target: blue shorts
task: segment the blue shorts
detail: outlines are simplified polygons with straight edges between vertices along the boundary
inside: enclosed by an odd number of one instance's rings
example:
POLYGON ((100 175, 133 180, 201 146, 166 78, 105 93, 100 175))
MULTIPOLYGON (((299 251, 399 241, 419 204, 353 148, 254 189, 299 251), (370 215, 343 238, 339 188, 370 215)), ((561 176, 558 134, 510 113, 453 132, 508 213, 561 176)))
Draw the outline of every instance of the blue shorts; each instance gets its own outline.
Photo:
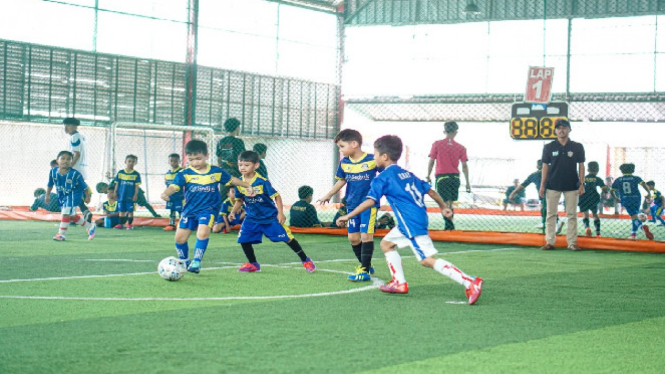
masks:
POLYGON ((215 215, 212 210, 207 210, 202 212, 198 213, 194 216, 185 216, 181 217, 178 227, 182 229, 187 229, 193 231, 197 231, 199 225, 205 225, 211 228, 214 224, 215 220, 215 215))
POLYGON ((116 216, 114 217, 104 217, 104 227, 107 228, 112 228, 119 224, 120 224, 120 218, 116 216))
POLYGON ((630 216, 637 215, 640 211, 640 201, 631 200, 629 201, 622 201, 621 204, 622 206, 630 216))
POLYGON ((661 216, 663 213, 663 206, 658 206, 654 205, 650 207, 650 211, 653 217, 654 216, 661 216))
POLYGON ((181 213, 183 209, 184 205, 184 199, 179 199, 177 200, 171 200, 166 202, 166 209, 167 209, 181 213))
POLYGON ((130 201, 118 201, 117 204, 117 211, 120 212, 134 212, 135 207, 135 203, 133 201, 129 200, 130 201))
POLYGON ((263 234, 272 241, 275 242, 290 242, 294 237, 287 226, 280 224, 276 218, 273 222, 264 224, 257 223, 244 220, 240 229, 237 242, 242 243, 258 244, 262 242, 263 234))
MULTIPOLYGON (((347 228, 349 234, 358 232, 363 233, 373 234, 375 230, 377 211, 377 207, 373 207, 364 211, 358 215, 352 218, 348 221, 347 228)), ((353 209, 349 209, 349 213, 350 211, 353 209)))

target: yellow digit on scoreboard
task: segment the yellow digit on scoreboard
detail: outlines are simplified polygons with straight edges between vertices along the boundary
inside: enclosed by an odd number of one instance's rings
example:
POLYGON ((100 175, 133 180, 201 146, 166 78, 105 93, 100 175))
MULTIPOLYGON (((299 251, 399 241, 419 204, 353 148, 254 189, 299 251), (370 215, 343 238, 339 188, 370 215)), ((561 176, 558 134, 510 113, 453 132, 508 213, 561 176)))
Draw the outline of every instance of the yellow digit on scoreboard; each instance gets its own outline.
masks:
POLYGON ((521 118, 513 118, 511 121, 511 137, 515 139, 534 139, 538 137, 538 119, 534 117, 523 117, 521 118))

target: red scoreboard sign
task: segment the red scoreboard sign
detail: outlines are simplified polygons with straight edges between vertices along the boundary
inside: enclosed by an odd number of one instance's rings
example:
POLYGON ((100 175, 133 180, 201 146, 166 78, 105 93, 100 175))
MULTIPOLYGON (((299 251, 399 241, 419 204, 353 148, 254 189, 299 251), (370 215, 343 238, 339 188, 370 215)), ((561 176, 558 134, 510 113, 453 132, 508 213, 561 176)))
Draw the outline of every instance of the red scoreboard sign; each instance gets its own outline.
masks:
POLYGON ((551 91, 554 69, 555 68, 537 67, 529 67, 528 77, 524 102, 529 103, 549 103, 551 98, 551 91))

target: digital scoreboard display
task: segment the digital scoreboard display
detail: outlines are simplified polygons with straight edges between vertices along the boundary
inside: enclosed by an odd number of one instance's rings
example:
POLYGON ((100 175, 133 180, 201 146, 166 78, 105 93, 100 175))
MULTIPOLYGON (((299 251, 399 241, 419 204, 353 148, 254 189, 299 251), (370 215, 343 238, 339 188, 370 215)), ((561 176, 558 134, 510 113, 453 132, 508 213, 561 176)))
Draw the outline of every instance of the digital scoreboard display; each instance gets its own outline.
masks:
POLYGON ((525 103, 517 103, 513 104, 511 112, 510 131, 511 138, 518 140, 543 140, 556 139, 556 135, 554 130, 556 121, 560 119, 568 119, 568 103, 564 102, 552 102, 547 104, 525 103))

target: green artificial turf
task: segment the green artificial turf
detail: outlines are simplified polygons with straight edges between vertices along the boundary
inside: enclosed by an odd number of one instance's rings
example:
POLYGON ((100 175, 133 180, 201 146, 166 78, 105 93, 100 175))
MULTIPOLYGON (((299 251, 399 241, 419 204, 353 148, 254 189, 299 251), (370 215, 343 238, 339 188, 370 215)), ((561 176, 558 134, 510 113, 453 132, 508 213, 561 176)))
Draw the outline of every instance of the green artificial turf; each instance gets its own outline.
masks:
POLYGON ((462 287, 432 270, 420 266, 409 249, 400 250, 410 291, 407 295, 387 295, 374 288, 390 277, 376 239, 376 283, 352 283, 345 279, 357 264, 345 236, 296 235, 306 252, 318 264, 318 271, 308 275, 296 256, 284 243, 266 243, 255 246, 262 273, 240 274, 236 268, 246 260, 233 234, 213 235, 200 275, 188 274, 178 282, 163 281, 155 271, 160 259, 174 254, 173 234, 156 228, 138 228, 134 231, 100 230, 94 241, 88 242, 83 228, 70 228, 66 243, 54 242, 55 223, 0 221, 0 259, 4 265, 0 274, 0 373, 181 373, 260 372, 401 373, 464 372, 497 373, 662 372, 665 367, 665 290, 661 281, 665 265, 664 255, 607 251, 541 251, 531 247, 436 243, 441 256, 468 273, 485 278, 484 291, 476 306, 466 305, 462 287))

